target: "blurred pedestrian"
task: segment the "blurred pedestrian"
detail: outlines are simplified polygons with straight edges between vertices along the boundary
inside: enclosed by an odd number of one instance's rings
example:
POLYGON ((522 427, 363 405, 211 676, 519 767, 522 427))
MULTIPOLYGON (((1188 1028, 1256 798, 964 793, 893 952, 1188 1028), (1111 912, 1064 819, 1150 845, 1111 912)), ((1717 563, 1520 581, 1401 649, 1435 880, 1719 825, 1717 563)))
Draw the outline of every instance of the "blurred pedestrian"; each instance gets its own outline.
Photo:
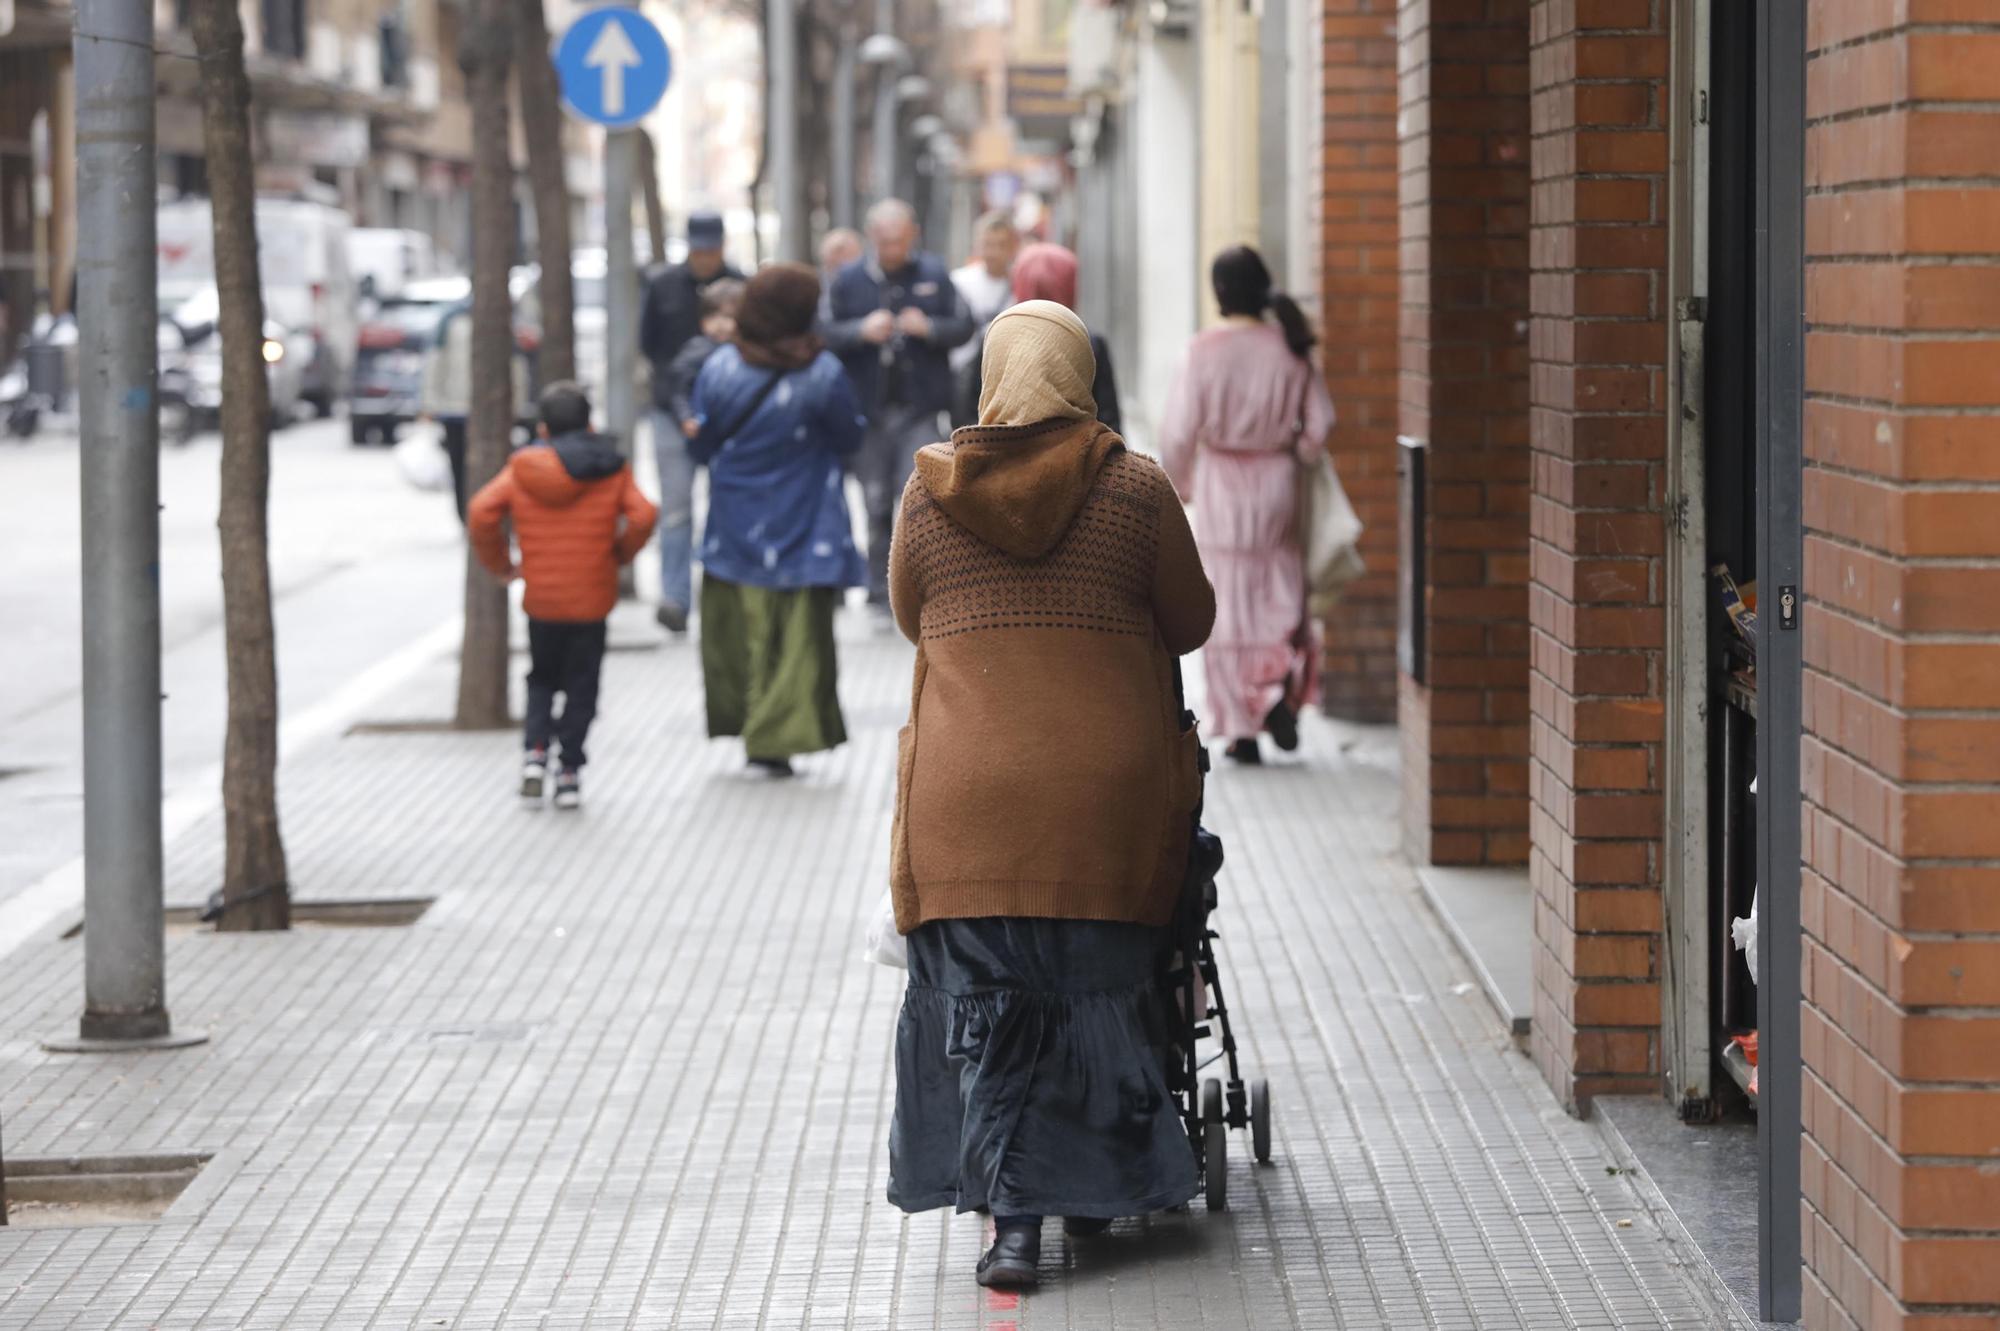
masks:
MULTIPOLYGON (((436 423, 440 427, 442 445, 450 465, 456 511, 463 522, 467 513, 467 436, 472 394, 472 305, 469 299, 450 308, 439 321, 437 336, 425 353, 420 390, 420 416, 436 423)), ((516 421, 525 422, 534 414, 527 361, 517 345, 510 360, 516 421)))
POLYGON ((829 285, 840 270, 862 258, 865 252, 865 244, 862 235, 851 228, 843 227, 831 230, 823 237, 820 248, 820 269, 824 281, 829 285))
MULTIPOLYGON (((1021 251, 1010 273, 1010 291, 1015 301, 1048 300, 1075 311, 1077 301, 1078 263, 1075 254, 1063 246, 1039 241, 1021 251)), ((1095 362, 1095 377, 1091 387, 1099 421, 1115 431, 1122 431, 1122 418, 1109 345, 1102 336, 1092 331, 1089 339, 1095 362)), ((983 382, 980 362, 976 360, 963 380, 953 424, 968 425, 978 419, 983 382)))
POLYGON ((868 597, 886 615, 888 604, 887 556, 899 499, 918 450, 945 433, 941 417, 950 411, 953 382, 947 353, 973 337, 973 323, 942 260, 917 248, 920 233, 914 209, 899 199, 878 202, 867 215, 870 254, 840 270, 828 292, 826 338, 848 371, 868 421, 867 437, 854 468, 862 481, 868 520, 868 597))
POLYGON ((649 425, 658 470, 662 516, 660 536, 662 587, 655 618, 671 633, 685 632, 692 603, 692 494, 695 470, 673 401, 674 360, 687 343, 702 333, 701 295, 714 283, 725 279, 741 282, 744 277, 724 257, 725 228, 721 216, 713 211, 696 211, 689 216, 686 233, 687 259, 659 270, 649 281, 643 303, 640 344, 652 367, 652 408, 649 425))
POLYGON ((805 265, 783 263, 766 266, 747 283, 737 318, 736 340, 711 356, 697 380, 692 457, 709 468, 709 506, 700 550, 703 564, 701 648, 710 737, 741 736, 749 764, 762 775, 790 776, 792 757, 836 747, 847 738, 838 701, 834 617, 844 589, 862 584, 866 572, 854 539, 842 486, 843 460, 860 445, 864 427, 849 378, 813 330, 821 293, 818 276, 805 265))
POLYGON ((1192 502, 1204 560, 1215 579, 1218 613, 1215 635, 1204 654, 1209 712, 1218 733, 1230 740, 1229 757, 1246 764, 1261 762, 1258 734, 1268 732, 1282 751, 1297 748, 1299 710, 1317 697, 1318 680, 1302 553, 1295 528, 1301 466, 1318 458, 1334 423, 1334 407, 1309 354, 1315 339, 1297 302, 1274 289, 1271 275, 1255 249, 1235 246, 1214 259, 1211 278, 1224 320, 1194 338, 1172 385, 1160 429, 1161 456, 1181 495, 1192 502))
POLYGON ((962 381, 969 372, 975 372, 980 350, 977 337, 1003 309, 1017 300, 1013 287, 1013 266, 1021 248, 1021 237, 1008 213, 996 210, 981 217, 975 227, 980 251, 973 261, 952 271, 952 280, 974 323, 975 338, 949 353, 954 372, 962 381))
POLYGON ((501 474, 474 496, 467 517, 470 540, 480 563, 501 580, 523 579, 530 648, 521 796, 538 808, 547 783, 552 741, 559 741, 553 803, 560 810, 580 807, 580 772, 586 761, 585 742, 596 711, 608 616, 618 599, 618 568, 636 557, 651 536, 659 512, 640 490, 613 441, 590 432, 591 404, 576 383, 560 380, 540 395, 539 445, 516 451, 501 474), (520 552, 518 564, 509 550, 504 522, 511 519, 520 552))
POLYGON ((671 414, 679 423, 684 437, 692 439, 698 428, 692 405, 692 394, 701 369, 717 349, 733 340, 745 283, 732 279, 722 279, 711 284, 701 295, 701 332, 684 344, 668 371, 668 392, 671 414))
POLYGON ((905 1211, 990 1209, 998 1232, 975 1270, 980 1285, 1034 1285, 1043 1215, 1063 1215, 1070 1235, 1098 1233, 1112 1220, 1185 1204, 1197 1189, 1196 1164, 1165 1075, 1163 994, 1155 976, 1180 891, 1199 776, 1197 739, 1181 732, 1174 660, 1207 639, 1215 604, 1183 509, 1164 473, 1095 419, 1093 358, 1085 325, 1063 305, 1030 300, 1001 314, 987 332, 980 423, 921 453, 904 497, 890 566, 896 623, 919 646, 912 714, 904 735, 891 855, 896 927, 907 936, 908 984, 896 1032, 896 1102, 890 1133, 890 1200, 905 1211))

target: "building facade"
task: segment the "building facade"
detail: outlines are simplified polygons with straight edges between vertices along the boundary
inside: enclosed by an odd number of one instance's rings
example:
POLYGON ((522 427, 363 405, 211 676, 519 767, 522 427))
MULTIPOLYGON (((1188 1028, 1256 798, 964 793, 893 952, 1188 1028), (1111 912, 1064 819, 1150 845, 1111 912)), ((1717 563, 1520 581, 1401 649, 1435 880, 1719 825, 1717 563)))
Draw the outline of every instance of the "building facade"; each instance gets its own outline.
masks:
POLYGON ((1328 709, 1365 720, 1393 711, 1404 739, 1404 846, 1419 871, 1519 894, 1521 928, 1479 940, 1531 975, 1524 1046, 1563 1105, 1582 1114, 1616 1096, 1664 1102, 1697 1134, 1755 1118, 1764 1313, 1818 1328, 1972 1329, 2000 1322, 2000 729, 2000 192, 2000 13, 1928 0, 1794 0, 1750 7, 1686 0, 1322 0, 1318 230, 1326 373, 1341 410, 1334 455, 1371 531, 1371 579, 1329 625, 1328 709), (1756 979, 1730 938, 1740 919, 1762 953, 1756 979))

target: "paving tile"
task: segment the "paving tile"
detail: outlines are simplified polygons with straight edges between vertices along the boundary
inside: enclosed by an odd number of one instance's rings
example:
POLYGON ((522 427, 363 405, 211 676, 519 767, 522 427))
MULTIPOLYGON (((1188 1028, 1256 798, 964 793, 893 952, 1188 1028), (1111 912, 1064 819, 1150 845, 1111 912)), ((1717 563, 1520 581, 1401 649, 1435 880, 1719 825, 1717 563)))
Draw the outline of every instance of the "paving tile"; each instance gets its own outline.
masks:
MULTIPOLYGON (((169 999, 178 1024, 212 1032, 210 1045, 175 1053, 76 1060, 41 1053, 36 1038, 72 1027, 80 1006, 81 947, 51 940, 12 952, 0 974, 0 1120, 17 1155, 190 1148, 217 1152, 199 1209, 150 1226, 0 1233, 0 1328, 210 1327, 859 1328, 1338 1328, 1666 1327, 1703 1324, 1700 1306, 1622 1177, 1607 1176, 1595 1133, 1564 1116, 1476 993, 1395 851, 1393 741, 1312 723, 1303 761, 1216 775, 1208 819, 1227 841, 1221 947, 1247 1073, 1273 1083, 1276 1160, 1251 1166, 1247 1139, 1231 1142, 1231 1211, 1138 1218, 1074 1246, 1049 1226, 1042 1291, 1016 1301, 987 1295, 969 1277, 985 1235, 979 1216, 902 1216, 883 1200, 898 975, 859 960, 860 931, 885 879, 895 736, 908 693, 908 648, 843 623, 843 695, 855 741, 786 786, 745 781, 732 746, 703 742, 696 658, 685 646, 611 655, 583 814, 525 813, 509 799, 514 742, 500 735, 368 734, 328 741, 288 759, 282 789, 295 891, 320 899, 434 893, 438 903, 415 927, 169 939, 169 999)), ((199 901, 219 874, 220 823, 210 818, 169 847, 169 899, 199 901)), ((399 712, 442 714, 452 682, 442 663, 400 692, 399 712)))

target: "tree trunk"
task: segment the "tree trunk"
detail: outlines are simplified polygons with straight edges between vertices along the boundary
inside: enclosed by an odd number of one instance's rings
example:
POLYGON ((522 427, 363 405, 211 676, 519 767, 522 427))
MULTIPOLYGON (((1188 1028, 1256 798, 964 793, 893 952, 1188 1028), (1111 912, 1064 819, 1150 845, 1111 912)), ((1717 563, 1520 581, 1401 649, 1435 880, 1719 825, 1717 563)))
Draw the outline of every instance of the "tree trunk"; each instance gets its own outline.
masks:
POLYGON ((668 262, 666 221, 659 188, 658 166, 654 141, 649 131, 642 126, 635 128, 638 145, 638 176, 651 245, 652 265, 663 266, 668 262))
MULTIPOLYGON (((459 58, 466 75, 474 135, 472 206, 473 292, 470 408, 467 444, 467 492, 474 493, 500 472, 508 456, 515 413, 511 363, 514 347, 508 277, 514 246, 513 171, 509 145, 508 92, 516 0, 477 0, 460 42, 459 58)), ((508 605, 505 592, 467 550, 465 612, 455 724, 462 729, 505 729, 508 725, 508 605)))
POLYGON ((540 270, 538 293, 541 317, 540 378, 542 383, 576 378, 571 261, 571 196, 567 187, 562 132, 564 121, 542 0, 518 0, 516 85, 528 152, 528 169, 536 216, 537 248, 540 270))
POLYGON ((213 243, 223 367, 219 520, 227 666, 227 721, 222 789, 226 825, 221 930, 286 929, 291 921, 288 876, 277 805, 278 697, 267 534, 270 411, 250 138, 250 88, 244 64, 243 31, 235 0, 193 0, 190 23, 201 66, 203 136, 212 201, 213 243))

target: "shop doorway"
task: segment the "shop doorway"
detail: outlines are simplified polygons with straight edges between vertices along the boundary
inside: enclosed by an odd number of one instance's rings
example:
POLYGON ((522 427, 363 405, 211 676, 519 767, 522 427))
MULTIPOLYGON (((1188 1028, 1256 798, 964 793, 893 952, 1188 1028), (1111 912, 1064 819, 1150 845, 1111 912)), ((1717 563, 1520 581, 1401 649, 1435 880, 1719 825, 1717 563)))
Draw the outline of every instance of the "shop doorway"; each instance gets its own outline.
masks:
POLYGON ((1682 1131, 1656 1134, 1655 1149, 1729 1158, 1736 1187, 1711 1193, 1713 1250, 1690 1220, 1692 1237, 1747 1310, 1770 1322, 1799 1316, 1799 929, 1800 419, 1802 385, 1803 5, 1799 0, 1750 7, 1717 0, 1680 0, 1675 12, 1672 270, 1678 358, 1669 446, 1668 720, 1665 759, 1668 825, 1664 861, 1663 1093, 1682 1131))

